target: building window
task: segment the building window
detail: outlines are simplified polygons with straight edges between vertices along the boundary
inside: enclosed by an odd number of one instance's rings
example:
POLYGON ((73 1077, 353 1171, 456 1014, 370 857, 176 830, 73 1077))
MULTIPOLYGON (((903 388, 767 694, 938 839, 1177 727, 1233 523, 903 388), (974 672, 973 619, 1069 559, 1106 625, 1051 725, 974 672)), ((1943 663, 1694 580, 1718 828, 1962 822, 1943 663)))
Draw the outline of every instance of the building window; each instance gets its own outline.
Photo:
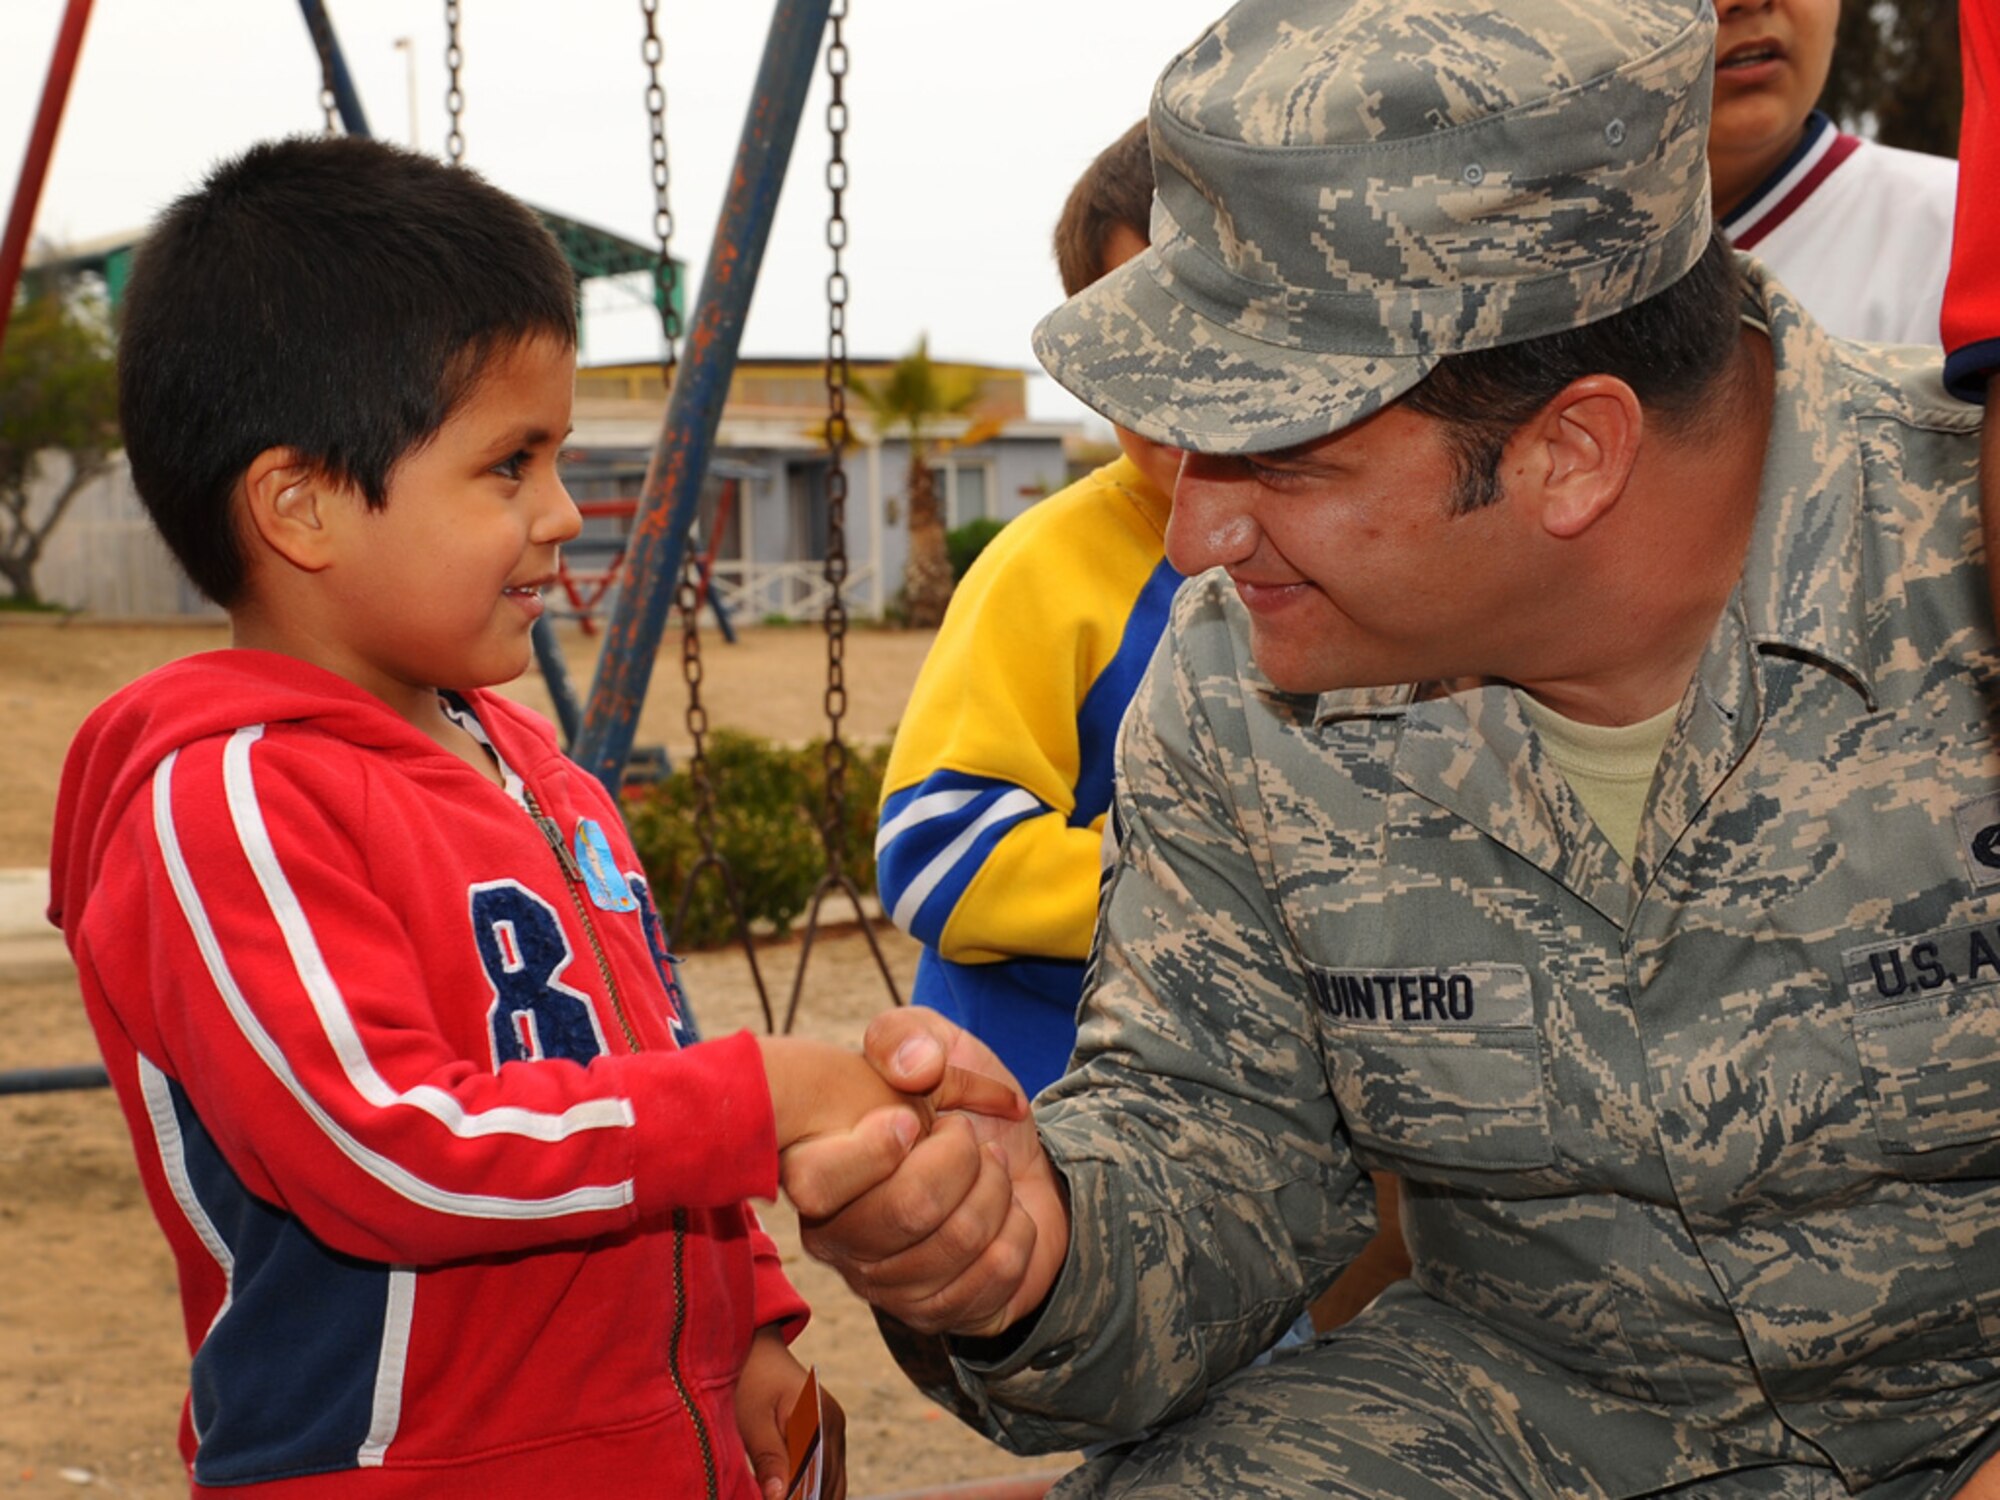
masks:
POLYGON ((933 485, 940 502, 947 529, 955 528, 971 520, 993 515, 992 465, 985 462, 948 460, 931 468, 933 485))

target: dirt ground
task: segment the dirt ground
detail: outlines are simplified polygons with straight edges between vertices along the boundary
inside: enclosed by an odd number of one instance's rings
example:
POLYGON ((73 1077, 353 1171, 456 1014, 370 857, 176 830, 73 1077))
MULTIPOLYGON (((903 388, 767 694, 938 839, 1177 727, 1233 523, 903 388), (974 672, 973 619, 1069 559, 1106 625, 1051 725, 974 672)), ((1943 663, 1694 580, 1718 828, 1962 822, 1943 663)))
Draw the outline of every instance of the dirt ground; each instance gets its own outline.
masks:
MULTIPOLYGON (((9 1267, 0 1295, 0 1496, 39 1497, 93 1491, 140 1500, 164 1500, 187 1493, 174 1445, 186 1360, 171 1263, 141 1195, 123 1122, 108 1090, 0 1097, 0 1263, 9 1267)), ((62 751, 95 702, 156 663, 227 643, 219 625, 127 626, 0 617, 0 707, 8 745, 0 764, 0 868, 44 865, 62 751)), ((850 1494, 862 1496, 1061 1469, 1063 1458, 1013 1459, 945 1416, 910 1389, 881 1347, 866 1311, 828 1271, 800 1255, 791 1213, 782 1206, 764 1215, 816 1317, 797 1347, 849 1412, 850 1494)), ((734 647, 706 646, 704 697, 712 722, 791 741, 821 733, 825 640, 817 629, 752 629, 734 647)), ((0 938, 0 1071, 94 1061, 94 1048, 58 938, 0 938)), ((850 1043, 889 996, 860 929, 850 927, 815 942, 803 988, 798 1030, 850 1043)), ((857 631, 848 640, 846 733, 857 739, 883 738, 891 731, 929 640, 925 633, 857 631)), ((746 960, 739 951, 689 955, 684 977, 701 1025, 712 1034, 763 1023, 746 960)), ((678 638, 661 655, 637 743, 684 747, 678 638)), ((801 949, 795 941, 759 949, 765 985, 782 1017, 801 949)), ((890 928, 876 934, 903 994, 914 976, 916 947, 890 928)), ((588 690, 596 646, 574 633, 564 639, 578 691, 588 690)), ((546 697, 533 674, 516 691, 546 709, 546 697)))

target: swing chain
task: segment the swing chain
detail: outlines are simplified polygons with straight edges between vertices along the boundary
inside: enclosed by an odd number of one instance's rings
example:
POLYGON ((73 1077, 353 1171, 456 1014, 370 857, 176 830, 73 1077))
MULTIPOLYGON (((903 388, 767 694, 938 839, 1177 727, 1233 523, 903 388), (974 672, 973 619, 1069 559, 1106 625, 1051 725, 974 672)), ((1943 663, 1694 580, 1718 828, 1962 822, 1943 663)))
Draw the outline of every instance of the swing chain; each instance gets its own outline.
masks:
POLYGON ((846 405, 849 376, 846 329, 847 281, 842 259, 849 235, 842 202, 849 178, 843 145, 848 122, 844 90, 849 58, 843 32, 848 0, 832 0, 826 66, 830 89, 826 113, 830 150, 825 179, 831 198, 825 238, 833 260, 827 280, 828 334, 826 363, 828 472, 827 477, 828 535, 825 574, 829 594, 824 616, 828 655, 828 672, 824 703, 829 729, 824 755, 826 804, 823 829, 830 879, 842 879, 847 751, 841 736, 841 721, 848 703, 843 673, 847 615, 842 589, 847 575, 845 516, 848 487, 843 455, 851 436, 846 405))
MULTIPOLYGON (((689 529, 674 601, 682 624, 682 669, 686 690, 686 724, 691 751, 684 765, 693 794, 692 823, 702 854, 686 872, 667 936, 670 944, 682 934, 699 880, 712 873, 719 885, 749 967, 767 1032, 776 1031, 773 1011, 735 875, 716 841, 716 793, 709 771, 705 745, 710 722, 701 695, 704 674, 698 620, 707 581, 696 549, 697 531, 689 529)), ((642 55, 649 76, 644 98, 650 122, 657 253, 654 268, 655 301, 661 322, 663 400, 669 399, 676 372, 681 324, 675 301, 679 272, 670 252, 674 221, 669 200, 669 172, 665 117, 666 98, 660 75, 663 52, 656 23, 659 0, 640 0, 645 27, 642 55)))
POLYGON ((841 737, 841 720, 847 705, 844 671, 844 652, 848 615, 842 592, 847 573, 845 514, 848 486, 843 454, 852 436, 846 409, 849 373, 846 332, 847 280, 842 261, 848 237, 843 201, 849 179, 843 145, 848 122, 844 91, 849 59, 842 24, 848 13, 848 0, 832 0, 829 12, 831 28, 826 57, 830 91, 826 115, 831 148, 825 178, 831 197, 825 238, 833 257, 827 282, 828 326, 826 377, 828 416, 826 425, 828 534, 824 576, 829 589, 824 621, 828 645, 828 675, 824 703, 830 730, 824 752, 825 802, 821 832, 827 859, 826 870, 813 895, 784 1025, 789 1034, 797 1015, 824 899, 837 891, 852 901, 864 937, 893 1004, 903 1004, 893 973, 862 906, 861 892, 844 869, 845 781, 849 753, 841 737))
POLYGON ((693 824, 705 858, 712 860, 719 858, 714 836, 715 797, 705 755, 705 739, 710 723, 700 694, 704 671, 699 644, 698 618, 700 609, 699 566, 693 559, 692 545, 677 590, 677 606, 682 618, 682 669, 687 691, 686 727, 692 744, 686 768, 694 794, 693 824))
POLYGON ((461 115, 464 103, 460 77, 463 55, 459 35, 460 7, 458 0, 446 0, 445 13, 447 32, 446 60, 449 77, 446 100, 449 122, 445 154, 452 165, 462 165, 466 143, 461 128, 461 115))
POLYGON ((679 271, 669 254, 674 222, 669 200, 669 167, 665 121, 666 96, 659 76, 663 52, 656 25, 659 0, 640 0, 646 28, 641 52, 649 73, 645 99, 651 127, 652 178, 655 198, 654 228, 660 252, 654 269, 655 299, 661 322, 664 345, 663 372, 670 384, 677 359, 677 345, 681 330, 679 312, 675 304, 679 271))
MULTIPOLYGON (((666 98, 659 74, 664 51, 657 31, 658 0, 640 0, 645 29, 641 52, 649 75, 645 98, 650 124, 657 252, 654 268, 656 305, 661 321, 663 345, 661 368, 663 391, 670 395, 676 372, 679 319, 673 303, 677 273, 671 255, 672 214, 668 194, 670 180, 665 123, 666 98)), ((676 606, 682 622, 682 669, 686 692, 686 726, 692 748, 686 767, 694 794, 693 822, 706 862, 721 863, 714 837, 715 796, 704 750, 709 719, 700 694, 704 675, 700 644, 701 572, 691 530, 684 553, 682 571, 676 590, 676 606)))

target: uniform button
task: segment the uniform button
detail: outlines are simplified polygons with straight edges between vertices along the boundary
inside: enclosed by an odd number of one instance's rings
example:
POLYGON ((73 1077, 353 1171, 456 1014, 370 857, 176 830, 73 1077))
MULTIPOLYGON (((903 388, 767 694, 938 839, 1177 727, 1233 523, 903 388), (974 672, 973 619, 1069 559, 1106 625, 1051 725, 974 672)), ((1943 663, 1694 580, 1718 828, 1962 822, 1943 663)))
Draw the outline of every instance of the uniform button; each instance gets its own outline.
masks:
POLYGON ((1051 1370, 1068 1362, 1076 1352, 1076 1344, 1072 1341, 1066 1341, 1057 1344, 1032 1359, 1029 1363, 1029 1368, 1038 1372, 1051 1370))

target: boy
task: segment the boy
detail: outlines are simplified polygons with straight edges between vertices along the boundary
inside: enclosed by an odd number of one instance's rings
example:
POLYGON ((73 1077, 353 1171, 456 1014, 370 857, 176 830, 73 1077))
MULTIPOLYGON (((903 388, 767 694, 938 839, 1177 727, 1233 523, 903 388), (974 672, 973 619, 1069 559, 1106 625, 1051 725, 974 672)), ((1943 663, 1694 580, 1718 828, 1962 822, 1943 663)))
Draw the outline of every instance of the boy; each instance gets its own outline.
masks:
POLYGON ((1880 145, 1842 132, 1827 115, 1813 108, 1831 69, 1840 0, 1714 0, 1719 24, 1708 154, 1716 217, 1733 246, 1767 263, 1821 324, 1840 337, 1936 346, 1949 249, 1958 168, 1947 159, 1880 145))
MULTIPOLYGON (((987 1042, 1032 1095, 1062 1073, 1075 1041, 1075 1012, 1096 915, 1102 822, 1109 805, 1113 739, 1127 703, 1160 635, 1179 576, 1164 559, 1164 534, 1179 453, 1119 430, 1124 456, 1031 508, 992 540, 958 588, 910 699, 888 763, 877 844, 879 890, 893 921, 924 943, 913 999, 950 1016, 987 1042)), ((1144 120, 1097 157, 1071 191, 1055 230, 1055 249, 1066 294, 1073 294, 1146 248, 1154 180, 1144 120)))
POLYGON ((143 249, 129 289, 120 358, 122 420, 135 483, 167 543, 197 584, 230 612, 234 649, 179 661, 112 697, 79 732, 64 773, 53 856, 51 917, 64 928, 155 1212, 176 1253, 193 1368, 181 1439, 197 1495, 245 1486, 271 1496, 777 1496, 786 1478, 782 1421, 805 1378, 786 1346, 807 1315, 744 1200, 775 1195, 779 1149, 901 1099, 839 1048, 741 1035, 686 1048, 658 918, 614 804, 530 713, 482 689, 520 674, 559 547, 580 525, 555 465, 570 423, 576 333, 572 276, 532 212, 470 173, 363 139, 303 139, 255 147, 168 210, 143 249))

